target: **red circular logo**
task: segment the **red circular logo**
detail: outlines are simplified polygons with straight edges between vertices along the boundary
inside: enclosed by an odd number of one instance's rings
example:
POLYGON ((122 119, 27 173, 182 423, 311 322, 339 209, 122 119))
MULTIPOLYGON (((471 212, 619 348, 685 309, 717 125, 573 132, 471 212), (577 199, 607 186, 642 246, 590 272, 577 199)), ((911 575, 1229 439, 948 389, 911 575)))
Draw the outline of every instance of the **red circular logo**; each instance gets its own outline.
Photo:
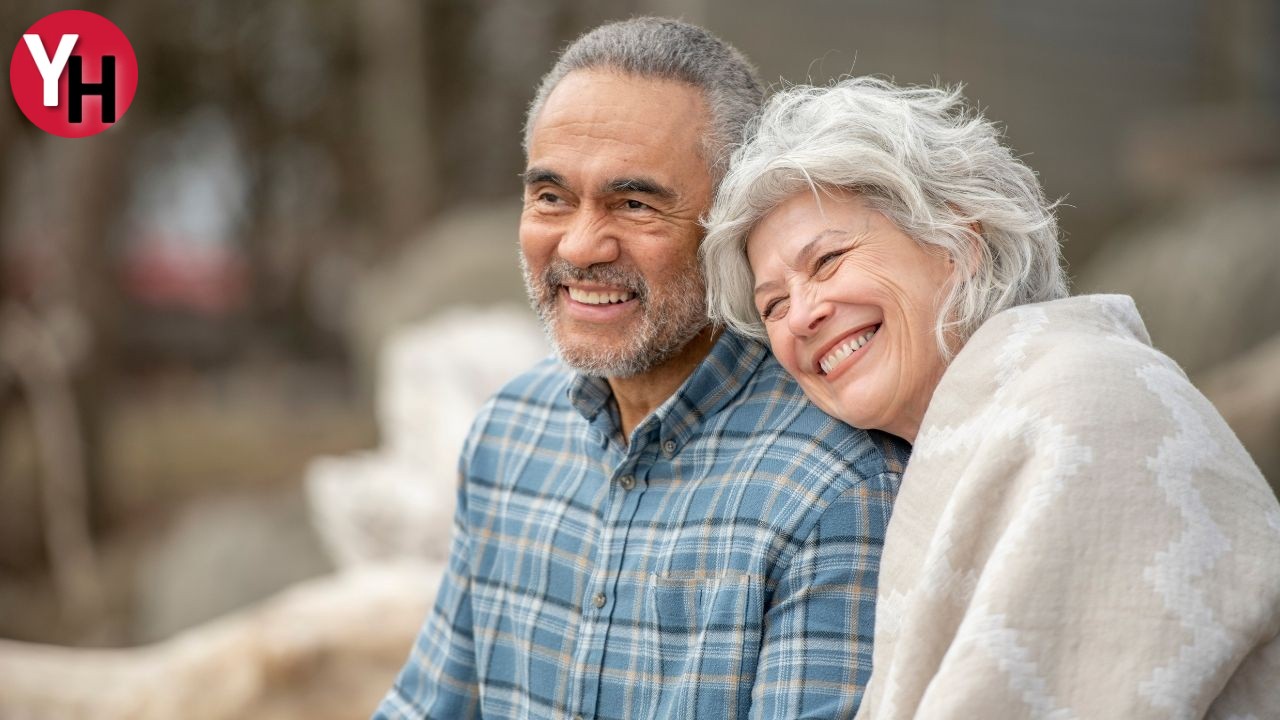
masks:
POLYGON ((27 118, 46 132, 66 138, 91 136, 108 129, 124 115, 134 98, 138 80, 137 59, 125 34, 112 22, 97 14, 78 10, 67 10, 51 14, 36 22, 19 40, 10 65, 10 84, 16 103, 27 118))

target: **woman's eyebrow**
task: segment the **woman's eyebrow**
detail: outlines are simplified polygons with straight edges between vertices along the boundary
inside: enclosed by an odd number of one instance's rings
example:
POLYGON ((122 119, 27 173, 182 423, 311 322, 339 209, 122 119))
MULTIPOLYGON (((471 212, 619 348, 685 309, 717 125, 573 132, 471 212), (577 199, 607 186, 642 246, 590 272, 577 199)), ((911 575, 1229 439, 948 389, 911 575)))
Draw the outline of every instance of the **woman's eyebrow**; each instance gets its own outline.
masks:
MULTIPOLYGON (((802 247, 796 256, 796 266, 803 267, 809 264, 809 260, 815 254, 818 244, 832 236, 848 236, 847 232, 834 228, 829 228, 821 231, 802 247)), ((779 285, 779 281, 767 281, 757 285, 752 293, 757 296, 773 289, 779 285)))
POLYGON ((834 228, 829 228, 821 231, 812 238, 797 254, 797 265, 801 267, 807 266, 810 260, 815 253, 818 245, 823 241, 834 236, 847 236, 848 233, 842 230, 834 228))
POLYGON ((753 294, 757 296, 772 290, 780 285, 779 281, 774 280, 761 283, 755 286, 753 294))

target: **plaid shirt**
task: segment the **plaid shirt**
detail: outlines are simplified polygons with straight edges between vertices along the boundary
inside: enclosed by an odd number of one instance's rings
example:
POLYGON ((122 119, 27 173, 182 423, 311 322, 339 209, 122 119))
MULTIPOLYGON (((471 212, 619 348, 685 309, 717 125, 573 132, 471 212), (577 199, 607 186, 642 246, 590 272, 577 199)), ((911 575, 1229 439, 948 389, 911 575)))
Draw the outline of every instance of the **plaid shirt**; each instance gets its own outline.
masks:
POLYGON ((647 720, 658 718, 853 717, 870 672, 877 571, 883 540, 907 447, 890 436, 851 429, 815 408, 762 345, 726 332, 678 391, 636 427, 624 444, 609 386, 603 379, 574 375, 550 359, 509 384, 482 410, 465 445, 451 559, 436 602, 404 667, 374 718, 525 718, 647 720))

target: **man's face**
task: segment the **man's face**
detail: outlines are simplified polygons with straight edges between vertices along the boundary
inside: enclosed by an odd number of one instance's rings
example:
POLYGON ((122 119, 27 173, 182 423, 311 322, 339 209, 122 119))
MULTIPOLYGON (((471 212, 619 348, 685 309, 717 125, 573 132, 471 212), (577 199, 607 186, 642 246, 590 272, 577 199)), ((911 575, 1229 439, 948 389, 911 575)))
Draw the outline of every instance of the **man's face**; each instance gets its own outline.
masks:
POLYGON ((699 221, 711 202, 712 183, 701 145, 708 117, 700 91, 676 81, 645 79, 608 71, 575 71, 564 78, 546 100, 530 138, 520 230, 522 266, 530 298, 563 360, 579 372, 610 377, 628 377, 645 373, 671 358, 707 325, 704 284, 696 253, 703 231, 699 221))

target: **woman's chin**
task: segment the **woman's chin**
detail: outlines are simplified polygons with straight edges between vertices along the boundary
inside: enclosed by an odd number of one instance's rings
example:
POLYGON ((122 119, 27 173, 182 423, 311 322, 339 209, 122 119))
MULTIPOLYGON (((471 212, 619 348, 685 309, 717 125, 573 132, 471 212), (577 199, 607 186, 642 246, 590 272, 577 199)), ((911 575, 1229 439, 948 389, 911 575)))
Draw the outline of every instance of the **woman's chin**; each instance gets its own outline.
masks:
POLYGON ((862 429, 872 429, 865 424, 872 420, 865 413, 856 411, 859 405, 841 398, 823 397, 819 399, 814 393, 809 395, 817 406, 829 415, 849 425, 862 429))
POLYGON ((897 417, 897 413, 883 412, 893 406, 887 406, 883 399, 864 393, 852 393, 847 391, 836 398, 829 398, 825 404, 818 404, 828 414, 853 427, 864 430, 876 430, 888 432, 897 417), (869 412, 878 408, 880 412, 869 412))

